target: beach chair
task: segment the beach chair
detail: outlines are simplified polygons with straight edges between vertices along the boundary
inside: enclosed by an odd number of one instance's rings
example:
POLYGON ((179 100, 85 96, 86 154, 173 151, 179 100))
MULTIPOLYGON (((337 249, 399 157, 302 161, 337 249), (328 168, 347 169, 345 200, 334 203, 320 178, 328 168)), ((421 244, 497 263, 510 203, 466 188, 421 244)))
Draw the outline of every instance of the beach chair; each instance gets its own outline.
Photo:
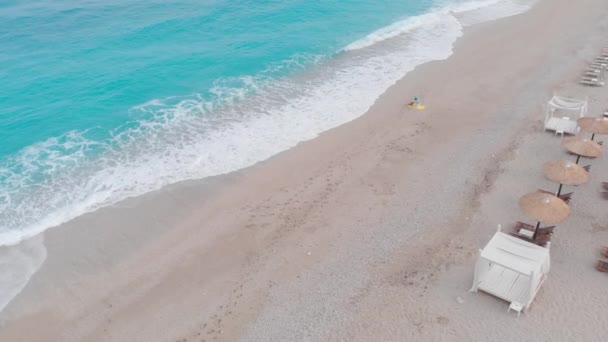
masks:
POLYGON ((519 221, 516 221, 516 223, 514 227, 514 229, 518 232, 522 229, 524 229, 532 231, 535 229, 535 226, 519 221))
POLYGON ((603 82, 603 78, 598 77, 598 75, 594 74, 583 74, 581 79, 583 80, 595 82, 603 82))
POLYGON ((601 79, 603 76, 603 72, 602 70, 594 69, 588 69, 583 73, 583 77, 590 78, 596 78, 601 79))
POLYGON ((594 75, 583 75, 581 78, 584 80, 597 81, 601 81, 600 76, 598 75, 592 74, 594 75))
POLYGON ((544 234, 551 234, 553 233, 556 226, 551 226, 547 227, 540 227, 539 229, 539 233, 544 234))
MULTIPOLYGON (((531 225, 521 222, 517 221, 515 226, 514 228, 517 233, 521 233, 521 230, 526 230, 529 232, 534 232, 535 228, 535 226, 531 225)), ((555 226, 551 226, 547 227, 539 227, 537 233, 537 235, 546 235, 551 234, 554 232, 555 226)))
POLYGON ((606 84, 604 82, 587 80, 584 79, 578 82, 582 85, 583 85, 595 87, 602 87, 606 84))
POLYGON ((540 236, 538 233, 536 237, 533 241, 533 239, 526 236, 521 235, 517 233, 510 233, 510 235, 517 238, 522 240, 542 247, 546 247, 548 243, 550 243, 551 238, 551 234, 541 234, 540 236))
POLYGON ((608 262, 602 261, 603 260, 598 260, 596 265, 596 269, 601 272, 608 273, 608 262))
POLYGON ((604 70, 608 67, 608 63, 607 63, 594 62, 589 65, 591 67, 589 68, 604 70))
POLYGON ((572 197, 573 193, 571 191, 570 193, 562 194, 559 196, 557 197, 563 200, 564 202, 568 204, 570 201, 572 197))

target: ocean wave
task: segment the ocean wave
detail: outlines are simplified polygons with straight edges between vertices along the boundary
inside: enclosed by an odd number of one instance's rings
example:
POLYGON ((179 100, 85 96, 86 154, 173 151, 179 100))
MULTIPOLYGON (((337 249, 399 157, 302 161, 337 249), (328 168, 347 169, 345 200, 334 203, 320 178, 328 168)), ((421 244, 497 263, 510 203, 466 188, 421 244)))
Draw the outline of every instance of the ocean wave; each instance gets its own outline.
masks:
POLYGON ((533 6, 536 0, 481 0, 477 1, 473 1, 459 5, 453 7, 453 12, 454 14, 462 24, 465 27, 512 16, 526 12, 533 6))
POLYGON ((397 22, 373 32, 365 37, 350 44, 343 48, 344 51, 350 51, 357 50, 369 47, 377 43, 393 38, 397 37, 413 30, 424 26, 425 25, 431 25, 436 22, 446 18, 443 12, 432 12, 425 14, 408 18, 397 22))
POLYGON ((522 13, 529 9, 535 1, 531 0, 475 0, 477 1, 453 2, 448 2, 436 8, 429 13, 407 18, 377 30, 343 48, 344 51, 352 51, 367 48, 384 41, 401 36, 416 29, 440 20, 446 20, 446 16, 453 16, 458 19, 463 26, 468 26, 482 22, 489 21, 522 13))
MULTIPOLYGON (((257 75, 218 80, 207 95, 196 94, 152 100, 131 109, 132 121, 109 133, 109 137, 101 142, 92 138, 101 134, 95 130, 75 132, 31 146, 0 164, 0 245, 11 245, 86 213, 181 181, 220 175, 251 166, 364 114, 384 91, 421 63, 449 58, 454 42, 462 35, 463 25, 450 9, 443 8, 393 24, 349 45, 333 57, 312 55, 298 55, 257 75), (382 48, 366 49, 383 41, 382 48), (293 71, 284 77, 285 70, 293 71)), ((469 4, 468 11, 479 9, 469 4)))

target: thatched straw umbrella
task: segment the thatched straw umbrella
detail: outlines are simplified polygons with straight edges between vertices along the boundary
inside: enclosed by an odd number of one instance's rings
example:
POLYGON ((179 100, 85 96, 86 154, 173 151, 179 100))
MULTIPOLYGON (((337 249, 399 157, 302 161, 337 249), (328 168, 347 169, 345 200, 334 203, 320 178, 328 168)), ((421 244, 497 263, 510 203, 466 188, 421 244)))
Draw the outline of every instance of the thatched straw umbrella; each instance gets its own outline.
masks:
POLYGON ((523 212, 538 222, 532 239, 534 240, 541 222, 547 224, 556 224, 566 220, 570 213, 570 208, 563 200, 551 194, 550 194, 539 191, 527 194, 519 200, 519 205, 523 212))
POLYGON ((601 155, 602 151, 601 146, 597 143, 589 139, 585 139, 577 137, 567 137, 569 138, 564 138, 562 144, 569 152, 578 156, 576 161, 577 165, 581 156, 591 158, 595 158, 601 155))
POLYGON ((551 180, 560 184, 557 194, 558 197, 561 192, 563 184, 570 185, 579 185, 587 183, 589 180, 589 174, 586 169, 578 165, 571 161, 565 160, 555 160, 547 162, 543 165, 543 170, 546 177, 551 180))
POLYGON ((594 140, 595 134, 599 134, 604 135, 608 134, 608 118, 590 117, 584 117, 577 120, 579 127, 583 130, 592 134, 591 140, 594 140))

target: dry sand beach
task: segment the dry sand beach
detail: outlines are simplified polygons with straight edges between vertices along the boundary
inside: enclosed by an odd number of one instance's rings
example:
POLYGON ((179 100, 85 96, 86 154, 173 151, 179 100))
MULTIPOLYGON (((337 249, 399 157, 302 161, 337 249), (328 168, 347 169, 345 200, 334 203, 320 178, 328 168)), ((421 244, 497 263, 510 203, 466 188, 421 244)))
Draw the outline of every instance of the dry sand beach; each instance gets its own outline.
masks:
POLYGON ((557 190, 557 185, 543 178, 542 164, 550 159, 571 158, 560 145, 560 138, 542 131, 543 105, 555 91, 563 96, 589 97, 591 116, 599 116, 608 106, 607 88, 588 88, 575 83, 588 62, 608 43, 608 3, 604 0, 542 0, 527 13, 467 28, 449 59, 423 65, 390 88, 364 116, 247 170, 210 180, 183 183, 88 214, 44 233, 37 241, 45 244, 47 259, 20 294, 0 314, 0 341, 532 341, 605 341, 608 335, 608 276, 593 269, 602 245, 608 245, 608 201, 601 198, 601 181, 608 181, 606 157, 581 163, 592 165, 590 183, 579 187, 565 187, 564 192, 574 191, 571 217, 558 227, 551 246, 552 270, 529 312, 521 317, 507 313, 508 303, 482 293, 469 293, 478 249, 485 245, 500 223, 508 230, 516 220, 530 222, 516 205, 520 196, 537 189, 557 190), (424 112, 405 109, 403 105, 413 92, 421 96, 428 108, 424 112))

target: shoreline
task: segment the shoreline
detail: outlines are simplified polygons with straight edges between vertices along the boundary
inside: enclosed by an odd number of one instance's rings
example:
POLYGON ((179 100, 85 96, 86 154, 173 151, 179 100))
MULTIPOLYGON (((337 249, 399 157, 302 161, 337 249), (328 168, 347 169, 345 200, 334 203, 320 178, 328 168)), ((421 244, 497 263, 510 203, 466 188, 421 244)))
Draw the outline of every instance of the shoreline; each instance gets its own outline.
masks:
MULTIPOLYGON (((444 297, 447 292, 439 279, 450 279, 455 268, 471 274, 470 255, 483 245, 497 222, 516 221, 516 197, 502 198, 496 191, 510 191, 501 181, 505 174, 521 172, 509 168, 530 139, 562 152, 550 136, 538 134, 539 108, 555 88, 578 95, 600 96, 601 89, 580 88, 571 82, 583 66, 582 61, 600 50, 602 14, 608 11, 599 1, 587 0, 573 11, 565 0, 542 1, 526 14, 473 26, 456 43, 451 58, 421 65, 381 96, 366 115, 245 170, 207 182, 187 182, 89 214, 44 234, 49 257, 21 294, 2 313, 0 337, 10 339, 23 332, 50 340, 139 340, 213 337, 223 340, 264 338, 274 340, 351 338, 360 341, 373 336, 388 339, 403 336, 437 338, 436 331, 420 328, 417 310, 404 307, 429 304, 430 311, 438 305, 428 293, 444 297), (421 95, 430 108, 424 112, 402 111, 403 95, 425 86, 434 92, 421 95), (397 318, 404 320, 399 328, 389 329, 372 315, 377 314, 388 322, 397 318), (574 19, 572 27, 539 21, 552 17, 574 19), (488 208, 485 200, 493 196, 503 200, 488 208), (396 316, 387 318, 378 308, 383 306, 396 316), (551 40, 544 47, 532 46, 540 39, 551 40), (24 330, 43 321, 47 327, 24 330), (519 54, 509 48, 530 47, 519 54), (583 25, 595 21, 595 29, 583 25), (557 38, 551 30, 563 33, 557 38)), ((466 300, 480 304, 491 318, 508 319, 499 300, 475 294, 466 300)), ((607 101, 605 95, 590 107, 597 112, 607 101)), ((541 151, 528 151, 527 155, 543 158, 541 151)), ((517 326, 527 331, 533 327, 523 321, 517 326)), ((454 336, 465 332, 452 325, 454 336)), ((460 280, 458 290, 471 284, 460 280)), ((530 174, 540 168, 532 164, 530 174)), ((458 307, 451 309, 457 317, 458 307)))
MULTIPOLYGON (((238 165, 246 148, 232 141, 227 142, 224 153, 213 153, 209 156, 196 161, 184 156, 184 164, 169 172, 177 172, 181 174, 161 187, 150 185, 145 174, 141 180, 108 182, 102 181, 108 176, 96 175, 100 180, 89 185, 110 189, 100 194, 90 189, 76 189, 58 184, 46 184, 51 188, 63 189, 65 193, 60 200, 67 200, 71 205, 46 212, 44 203, 41 210, 21 206, 18 200, 14 205, 22 210, 5 212, 6 216, 22 222, 19 227, 5 220, 6 229, 0 233, 0 246, 13 246, 22 241, 96 210, 118 204, 125 199, 138 197, 184 181, 196 181, 246 169, 279 153, 287 151, 299 143, 313 139, 320 134, 364 115, 382 93, 417 66, 433 61, 444 60, 451 55, 454 42, 460 38, 464 29, 479 21, 493 21, 485 15, 495 19, 496 12, 505 17, 517 14, 522 8, 502 8, 509 0, 505 0, 502 6, 493 5, 479 9, 472 9, 461 5, 432 7, 423 12, 375 31, 355 41, 350 45, 374 46, 373 50, 360 47, 340 49, 333 57, 305 71, 297 72, 287 79, 276 79, 277 83, 293 83, 294 94, 319 93, 315 96, 297 95, 269 111, 275 114, 281 107, 295 114, 287 120, 297 124, 291 128, 288 123, 283 134, 274 132, 259 141, 263 146, 244 154, 257 156, 238 165), (306 115, 297 107, 292 108, 288 103, 304 101, 310 106, 310 102, 328 102, 321 94, 325 94, 337 91, 336 103, 326 103, 327 108, 310 107, 306 115), (351 83, 350 79, 343 79, 339 74, 357 73, 368 81, 351 83), (144 184, 117 196, 113 195, 115 191, 140 181, 144 184), (217 159, 231 161, 238 160, 227 167, 215 164, 217 159), (309 82, 317 84, 311 88, 297 88, 309 82), (365 91, 359 88, 360 84, 374 84, 365 91), (290 136, 291 143, 285 145, 282 138, 290 136), (333 111, 331 116, 322 115, 327 110, 333 111), (217 170, 209 171, 205 161, 209 161, 209 168, 217 170), (191 170, 207 170, 199 174, 191 170), (362 64, 352 62, 363 58, 362 64), (276 143, 264 144, 269 139, 276 143), (383 33, 388 35, 376 41, 383 33), (335 88, 334 83, 344 84, 335 88), (294 130, 300 132, 293 137, 294 130), (339 88, 351 89, 345 92, 339 88), (405 33, 400 30, 408 27, 405 33), (122 184, 115 188, 114 183, 122 184), (368 74, 371 69, 376 70, 368 74)), ((256 102, 263 102, 272 85, 261 86, 261 93, 242 101, 237 110, 256 112, 256 102)), ((253 132, 264 133, 257 120, 244 120, 243 124, 256 127, 242 132, 235 127, 235 133, 228 130, 222 134, 248 137, 253 132)), ((262 124, 272 131, 274 125, 285 126, 284 118, 278 117, 279 122, 261 120, 262 124)), ((164 100, 154 100, 131 108, 139 111, 164 100)), ((161 181, 170 175, 159 169, 154 183, 167 183, 161 181)), ((35 202, 45 195, 33 193, 29 200, 35 202)), ((122 170, 124 174, 139 173, 138 168, 122 170)), ((180 153, 167 145, 167 153, 180 153)), ((529 3, 537 0, 513 0, 529 3)), ((221 110, 217 114, 222 117, 226 113, 221 110)), ((111 165, 106 170, 114 170, 111 165)))

